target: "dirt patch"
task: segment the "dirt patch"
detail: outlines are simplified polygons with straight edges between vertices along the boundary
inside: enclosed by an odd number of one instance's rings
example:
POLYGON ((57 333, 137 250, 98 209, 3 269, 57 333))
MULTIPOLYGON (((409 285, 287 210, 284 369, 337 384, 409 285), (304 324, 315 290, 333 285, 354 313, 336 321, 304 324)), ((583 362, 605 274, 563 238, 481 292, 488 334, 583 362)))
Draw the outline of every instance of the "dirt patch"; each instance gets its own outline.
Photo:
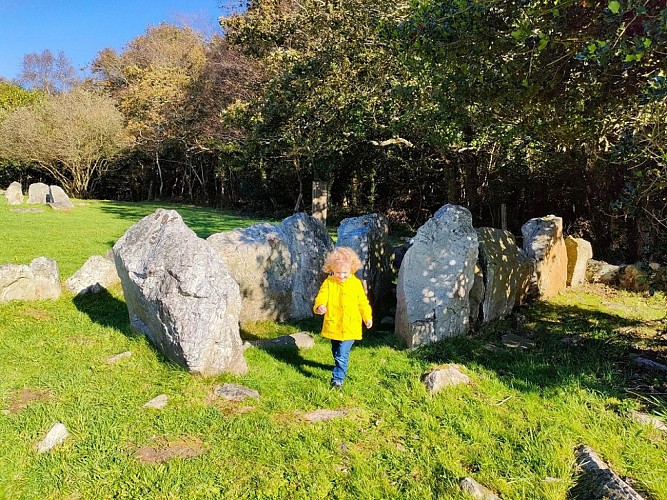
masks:
POLYGON ((143 446, 136 450, 135 455, 140 462, 147 464, 151 464, 162 463, 174 458, 180 458, 185 459, 200 456, 206 453, 207 449, 199 439, 195 438, 185 438, 170 442, 163 438, 156 438, 153 446, 143 446))
POLYGON ((48 320, 53 318, 53 314, 49 312, 29 307, 23 310, 19 313, 20 315, 34 319, 39 321, 48 320))
POLYGON ((25 388, 15 392, 10 398, 10 406, 5 411, 5 413, 12 414, 16 414, 23 410, 33 402, 40 401, 52 398, 54 395, 49 389, 43 388, 25 388))

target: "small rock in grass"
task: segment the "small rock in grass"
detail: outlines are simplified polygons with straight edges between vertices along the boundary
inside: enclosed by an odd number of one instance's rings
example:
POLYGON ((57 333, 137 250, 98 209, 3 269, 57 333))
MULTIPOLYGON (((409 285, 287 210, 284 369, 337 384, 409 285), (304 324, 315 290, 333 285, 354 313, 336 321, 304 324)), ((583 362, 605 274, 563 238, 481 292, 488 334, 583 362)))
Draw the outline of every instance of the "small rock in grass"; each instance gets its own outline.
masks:
POLYGON ((143 405, 144 407, 156 409, 162 409, 167 405, 168 401, 168 396, 164 394, 160 394, 143 405))
POLYGON ((475 498, 486 500, 500 500, 500 498, 491 491, 491 490, 480 484, 470 477, 466 477, 461 481, 460 486, 463 491, 471 495, 475 498))
POLYGON ((424 376, 422 380, 425 385, 428 392, 433 393, 438 391, 445 387, 447 387, 462 384, 471 384, 471 379, 466 374, 461 371, 461 367, 455 364, 451 364, 444 367, 433 370, 424 376))
POLYGON ((663 432, 667 432, 667 425, 659 419, 655 417, 648 414, 641 412, 633 411, 629 413, 631 417, 638 422, 644 425, 650 425, 663 432))
POLYGON ((303 415, 303 419, 309 422, 320 422, 327 421, 345 416, 350 410, 340 410, 318 409, 303 415))
POLYGON ((64 424, 57 422, 40 442, 36 446, 36 450, 40 454, 50 450, 65 441, 69 437, 69 433, 64 424))
POLYGON ((131 351, 125 351, 127 352, 120 353, 110 357, 106 360, 107 365, 108 364, 112 364, 124 358, 130 357, 132 355, 131 351))
POLYGON ((260 396, 258 391, 236 384, 227 383, 217 387, 214 390, 214 394, 230 401, 241 401, 247 398, 252 398, 259 399, 260 396))
POLYGON ((502 336, 502 341, 505 346, 512 348, 517 348, 526 349, 531 348, 535 346, 534 342, 514 334, 507 334, 502 336))

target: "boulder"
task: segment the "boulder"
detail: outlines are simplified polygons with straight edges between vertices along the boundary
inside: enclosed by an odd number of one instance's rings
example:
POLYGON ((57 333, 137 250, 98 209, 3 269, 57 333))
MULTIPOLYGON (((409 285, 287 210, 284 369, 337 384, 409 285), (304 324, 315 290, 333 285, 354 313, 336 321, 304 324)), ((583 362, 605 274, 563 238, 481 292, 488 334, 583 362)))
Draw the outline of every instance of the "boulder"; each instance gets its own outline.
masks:
POLYGON ((186 226, 179 214, 172 210, 159 209, 132 226, 114 245, 113 253, 128 309, 131 327, 146 336, 166 358, 192 372, 210 375, 226 372, 238 374, 247 372, 238 325, 241 303, 239 287, 229 274, 226 265, 215 250, 186 226))
POLYGON ((482 227, 477 230, 479 245, 479 265, 482 271, 484 283, 484 289, 483 300, 481 301, 480 320, 486 322, 507 316, 512 312, 514 306, 523 302, 527 284, 531 277, 532 269, 528 258, 523 250, 517 246, 513 235, 508 231, 496 228, 482 227))
POLYGON ((618 284, 621 267, 616 265, 609 264, 603 261, 599 261, 592 259, 588 259, 586 267, 586 280, 591 283, 602 283, 611 286, 618 284))
POLYGON ((43 183, 34 183, 29 185, 28 192, 28 197, 27 204, 46 204, 49 200, 50 193, 49 186, 43 183))
POLYGON ((474 282, 474 272, 478 254, 478 240, 476 231, 472 227, 472 214, 462 206, 444 205, 417 232, 413 244, 406 253, 398 275, 395 331, 411 347, 434 342, 447 337, 465 334, 470 326, 470 313, 469 294, 474 282))
POLYGON ((582 285, 586 280, 586 275, 587 263, 593 256, 592 246, 591 243, 581 238, 575 238, 569 235, 565 240, 567 256, 567 285, 571 287, 576 287, 582 285))
POLYGON ((5 302, 13 300, 31 300, 56 299, 61 295, 61 290, 58 266, 55 261, 44 257, 37 257, 28 265, 0 265, 0 302, 5 302))
POLYGON ((638 292, 644 292, 649 290, 650 284, 648 273, 641 269, 640 265, 626 265, 619 274, 619 285, 626 290, 638 292))
POLYGON ((531 292, 537 298, 548 298, 557 294, 567 286, 567 253, 563 237, 563 223, 562 218, 550 215, 545 217, 531 219, 523 225, 521 229, 523 237, 523 248, 527 255, 534 265, 531 281, 531 292))
POLYGON ((5 196, 9 205, 13 205, 22 204, 24 197, 21 184, 18 182, 12 182, 6 190, 5 192, 5 196))
POLYGON ((422 381, 429 393, 436 393, 444 388, 464 384, 469 384, 473 381, 464 372, 461 366, 454 364, 449 364, 439 368, 435 369, 426 374, 422 377, 422 381))
POLYGON ((363 283, 368 295, 369 300, 373 306, 381 299, 383 294, 387 292, 392 276, 390 260, 392 248, 388 241, 389 224, 384 216, 377 214, 368 214, 359 217, 342 219, 338 229, 336 247, 348 247, 355 251, 361 260, 362 268, 355 274, 363 283))
POLYGON ((242 301, 240 321, 272 319, 282 320, 312 317, 312 304, 324 276, 321 270, 327 254, 333 247, 333 243, 322 223, 304 212, 284 219, 279 225, 265 223, 212 235, 206 240, 219 254, 229 267, 229 272, 240 286, 242 301))
POLYGON ((76 273, 66 280, 65 287, 74 294, 81 295, 88 293, 99 293, 100 291, 120 282, 114 261, 98 255, 95 255, 88 258, 84 264, 76 273))
POLYGON ((69 209, 74 207, 74 206, 70 199, 61 187, 53 185, 50 188, 48 203, 52 208, 59 209, 69 209))

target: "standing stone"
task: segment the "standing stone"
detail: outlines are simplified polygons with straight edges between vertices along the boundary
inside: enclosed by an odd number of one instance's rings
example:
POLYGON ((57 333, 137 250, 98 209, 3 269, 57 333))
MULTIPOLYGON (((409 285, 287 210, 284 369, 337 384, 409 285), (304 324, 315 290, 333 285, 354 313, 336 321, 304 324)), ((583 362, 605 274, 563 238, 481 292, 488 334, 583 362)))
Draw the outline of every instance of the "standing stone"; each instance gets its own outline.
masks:
POLYGON ((410 348, 445 338, 463 334, 468 331, 470 322, 469 294, 474 282, 474 270, 478 255, 478 237, 472 226, 472 215, 467 209, 454 205, 445 205, 436 212, 434 216, 419 229, 411 247, 406 253, 399 272, 397 290, 396 331, 405 341, 410 348))
POLYGON ((483 315, 481 307, 485 296, 485 288, 484 275, 478 258, 478 261, 475 266, 474 273, 474 278, 473 285, 470 291, 469 296, 470 316, 471 324, 477 324, 483 320, 483 315))
POLYGON ((34 183, 30 185, 28 191, 28 204, 46 204, 50 195, 49 186, 43 183, 34 183))
POLYGON ((238 320, 241 303, 238 285, 229 274, 225 264, 215 250, 186 226, 178 213, 172 210, 160 209, 133 225, 114 245, 113 252, 127 305, 132 328, 146 335, 165 357, 192 372, 210 375, 226 372, 238 374, 247 372, 239 330, 238 320))
POLYGON ((54 185, 50 186, 49 200, 49 204, 52 208, 59 209, 69 209, 74 207, 74 206, 70 199, 61 187, 54 185))
POLYGON ((507 316, 511 313, 515 305, 522 303, 524 291, 531 275, 531 268, 529 260, 524 251, 517 246, 513 235, 505 230, 486 227, 477 229, 479 244, 479 264, 482 269, 484 284, 484 297, 481 304, 481 321, 486 322, 507 316))
POLYGON ((5 196, 9 205, 13 205, 22 204, 24 198, 21 184, 18 182, 12 182, 9 186, 5 192, 5 196))
POLYGON ((88 258, 84 264, 76 273, 66 280, 65 285, 68 290, 77 295, 81 295, 89 293, 98 293, 111 286, 120 282, 114 261, 98 255, 95 255, 88 258))
POLYGON ((586 275, 587 263, 593 256, 592 246, 591 243, 581 238, 575 238, 569 235, 565 240, 567 256, 567 285, 571 287, 581 286, 586 280, 586 275))
POLYGON ((28 265, 0 265, 0 302, 5 302, 13 300, 31 300, 56 299, 61 295, 61 290, 58 266, 55 261, 44 257, 37 257, 28 265))
POLYGON ((563 225, 562 218, 551 215, 545 217, 531 219, 522 226, 523 248, 529 258, 534 264, 534 268, 532 280, 532 291, 537 298, 548 298, 557 294, 567 286, 567 253, 562 233, 563 225))
POLYGON ((360 258, 363 267, 357 272, 357 276, 365 286, 371 304, 376 304, 387 291, 391 280, 391 269, 390 260, 392 249, 388 241, 389 224, 384 216, 376 214, 370 214, 353 218, 347 218, 341 221, 337 233, 336 247, 348 247, 355 251, 360 258))

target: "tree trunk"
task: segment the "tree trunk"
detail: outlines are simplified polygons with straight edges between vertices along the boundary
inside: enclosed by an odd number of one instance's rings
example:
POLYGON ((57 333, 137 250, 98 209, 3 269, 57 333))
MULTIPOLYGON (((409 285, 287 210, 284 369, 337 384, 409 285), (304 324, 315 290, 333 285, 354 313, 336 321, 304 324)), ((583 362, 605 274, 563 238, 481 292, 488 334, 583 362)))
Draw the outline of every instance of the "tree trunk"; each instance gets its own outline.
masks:
POLYGON ((328 186, 325 181, 313 181, 312 186, 312 215, 326 226, 328 201, 329 195, 328 186))

